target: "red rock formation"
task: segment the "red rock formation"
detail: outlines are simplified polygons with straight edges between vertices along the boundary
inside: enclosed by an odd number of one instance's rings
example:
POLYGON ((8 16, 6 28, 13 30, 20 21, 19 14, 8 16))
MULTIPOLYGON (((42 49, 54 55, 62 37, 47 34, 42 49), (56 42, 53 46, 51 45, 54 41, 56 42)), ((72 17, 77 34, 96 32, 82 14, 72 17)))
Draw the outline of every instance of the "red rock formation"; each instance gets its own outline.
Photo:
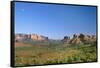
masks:
POLYGON ((63 41, 68 43, 71 44, 82 44, 80 43, 85 44, 89 44, 95 42, 96 42, 96 36, 94 35, 90 35, 80 34, 78 35, 74 34, 72 40, 71 38, 69 42, 68 38, 64 38, 67 36, 64 37, 63 41))
POLYGON ((44 40, 48 40, 48 37, 43 36, 35 34, 16 34, 15 36, 15 40, 19 41, 17 40, 24 40, 22 39, 26 40, 24 39, 30 39, 34 41, 39 41, 44 40))

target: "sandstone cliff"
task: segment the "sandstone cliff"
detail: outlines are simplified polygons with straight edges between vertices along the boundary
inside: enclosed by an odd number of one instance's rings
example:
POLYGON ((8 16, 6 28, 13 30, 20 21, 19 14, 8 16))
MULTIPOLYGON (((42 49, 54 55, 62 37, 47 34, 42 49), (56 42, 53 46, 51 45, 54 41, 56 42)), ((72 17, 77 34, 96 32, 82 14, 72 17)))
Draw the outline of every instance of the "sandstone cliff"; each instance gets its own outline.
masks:
POLYGON ((48 37, 42 36, 43 35, 31 34, 17 34, 15 35, 15 39, 16 41, 23 40, 28 40, 39 41, 48 40, 48 37))
POLYGON ((64 43, 73 44, 88 44, 96 42, 96 36, 94 35, 89 35, 81 34, 77 35, 75 33, 71 39, 69 38, 71 37, 65 36, 63 40, 64 43))
MULTIPOLYGON (((66 44, 88 44, 93 43, 97 41, 96 38, 96 36, 94 35, 78 34, 74 34, 72 38, 71 38, 68 36, 64 36, 64 39, 62 40, 58 40, 64 42, 66 44)), ((48 37, 42 36, 43 35, 33 34, 16 34, 15 36, 15 40, 18 41, 48 41, 49 43, 49 41, 48 37)))

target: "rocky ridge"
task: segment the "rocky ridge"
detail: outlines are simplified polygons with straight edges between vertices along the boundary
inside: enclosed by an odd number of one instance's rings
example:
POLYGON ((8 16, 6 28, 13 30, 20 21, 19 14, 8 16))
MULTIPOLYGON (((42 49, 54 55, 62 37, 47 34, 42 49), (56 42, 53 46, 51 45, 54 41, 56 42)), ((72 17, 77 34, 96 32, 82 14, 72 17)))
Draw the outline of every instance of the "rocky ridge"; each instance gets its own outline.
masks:
POLYGON ((16 41, 23 40, 28 40, 39 41, 48 40, 48 37, 42 36, 43 35, 31 34, 17 34, 15 35, 15 39, 16 41))
MULTIPOLYGON (((69 37, 71 36, 64 36, 64 39, 60 40, 61 41, 66 44, 88 44, 93 43, 97 41, 96 38, 96 36, 94 35, 88 35, 84 34, 80 33, 82 34, 74 34, 72 38, 69 37)), ((15 34, 15 41, 21 41, 19 40, 27 41, 31 41, 29 40, 34 41, 49 41, 49 38, 41 35, 35 34, 15 34)))
POLYGON ((95 35, 91 35, 79 34, 80 35, 74 34, 72 38, 68 37, 70 36, 65 36, 63 40, 61 40, 65 43, 70 44, 88 44, 96 42, 96 36, 95 35))

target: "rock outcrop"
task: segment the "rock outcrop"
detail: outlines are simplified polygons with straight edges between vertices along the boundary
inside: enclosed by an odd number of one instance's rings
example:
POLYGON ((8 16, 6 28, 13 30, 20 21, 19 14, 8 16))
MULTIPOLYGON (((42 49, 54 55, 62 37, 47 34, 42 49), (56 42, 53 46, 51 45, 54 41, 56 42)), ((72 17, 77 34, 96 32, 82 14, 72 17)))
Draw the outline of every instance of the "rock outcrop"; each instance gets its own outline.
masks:
POLYGON ((70 41, 70 37, 66 36, 65 36, 63 40, 63 42, 68 44, 70 41))
POLYGON ((32 34, 31 37, 32 40, 48 40, 48 37, 43 36, 35 34, 32 34))
POLYGON ((94 35, 90 35, 80 34, 78 35, 74 34, 71 40, 70 37, 66 36, 64 37, 63 42, 70 44, 88 44, 96 42, 96 36, 94 35))
MULTIPOLYGON (((96 42, 97 40, 96 41, 96 36, 94 35, 78 34, 74 34, 72 38, 71 38, 68 36, 64 36, 64 39, 62 40, 61 41, 66 44, 88 44, 96 42)), ((15 39, 16 43, 18 41, 49 41, 48 37, 42 36, 43 35, 33 34, 17 34, 15 35, 15 39)))
POLYGON ((15 35, 15 39, 16 41, 23 40, 28 40, 39 41, 48 40, 48 37, 42 36, 43 35, 31 34, 17 34, 15 35))

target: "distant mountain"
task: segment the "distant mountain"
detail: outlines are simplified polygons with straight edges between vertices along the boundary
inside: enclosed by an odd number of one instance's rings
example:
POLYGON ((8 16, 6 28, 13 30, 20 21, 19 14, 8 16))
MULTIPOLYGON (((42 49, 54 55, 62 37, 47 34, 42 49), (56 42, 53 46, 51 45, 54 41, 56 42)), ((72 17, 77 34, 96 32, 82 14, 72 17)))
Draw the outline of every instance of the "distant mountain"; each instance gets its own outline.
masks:
POLYGON ((43 35, 31 34, 15 34, 15 40, 16 42, 21 41, 31 42, 32 41, 43 41, 48 40, 48 37, 42 36, 43 35))
POLYGON ((67 44, 88 44, 96 42, 96 36, 94 35, 89 35, 81 34, 77 35, 75 33, 71 39, 69 36, 65 36, 63 40, 62 41, 67 44))
POLYGON ((82 34, 74 34, 72 38, 71 38, 68 36, 64 36, 64 39, 60 40, 49 39, 48 37, 36 34, 15 34, 15 41, 18 42, 26 42, 39 43, 52 43, 57 44, 61 43, 68 44, 88 44, 93 43, 97 41, 96 38, 96 36, 94 35, 88 35, 84 34, 80 33, 82 34))

